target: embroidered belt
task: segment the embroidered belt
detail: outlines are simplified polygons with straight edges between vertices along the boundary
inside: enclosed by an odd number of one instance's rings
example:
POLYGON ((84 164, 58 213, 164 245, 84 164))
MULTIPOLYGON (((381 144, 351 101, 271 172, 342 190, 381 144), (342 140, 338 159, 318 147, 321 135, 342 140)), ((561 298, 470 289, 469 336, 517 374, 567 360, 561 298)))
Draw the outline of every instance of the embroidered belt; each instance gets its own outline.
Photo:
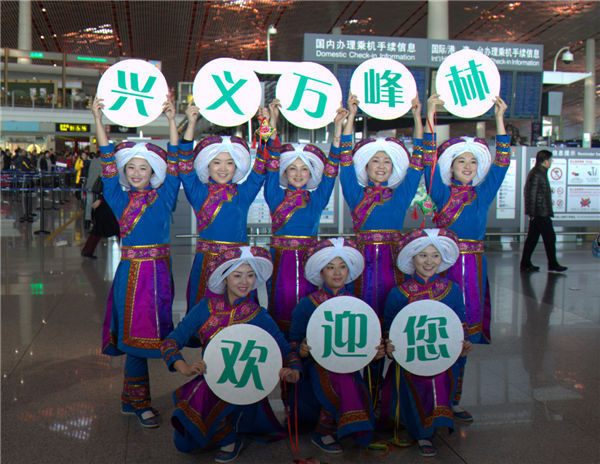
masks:
POLYGON ((284 236, 280 236, 272 235, 270 242, 270 247, 276 248, 289 249, 307 248, 317 243, 317 239, 314 237, 304 237, 284 236))
POLYGON ((398 231, 362 231, 356 233, 356 239, 359 244, 391 244, 396 245, 400 239, 402 235, 402 233, 398 231))
POLYGON ((197 244, 196 253, 202 252, 203 253, 219 254, 231 248, 235 248, 245 246, 247 245, 247 243, 237 242, 223 242, 208 240, 199 239, 197 244))
POLYGON ((123 246, 121 249, 121 260, 139 260, 164 259, 170 257, 170 246, 166 244, 162 245, 131 246, 123 246))
POLYGON ((483 241, 477 240, 467 240, 459 239, 459 249, 460 253, 484 253, 484 245, 483 241))

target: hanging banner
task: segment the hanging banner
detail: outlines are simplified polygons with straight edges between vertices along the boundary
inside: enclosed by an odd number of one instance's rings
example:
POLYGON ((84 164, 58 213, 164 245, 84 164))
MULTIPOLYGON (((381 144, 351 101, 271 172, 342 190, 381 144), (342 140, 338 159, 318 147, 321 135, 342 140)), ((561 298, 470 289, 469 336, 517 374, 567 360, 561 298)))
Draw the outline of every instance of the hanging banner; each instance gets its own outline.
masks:
POLYGON ((167 100, 169 91, 167 82, 161 71, 151 64, 143 60, 135 59, 128 59, 111 65, 103 74, 98 84, 97 91, 97 97, 104 100, 103 114, 115 124, 128 127, 138 127, 146 125, 155 120, 163 112, 163 104, 167 100))
POLYGON ((442 63, 437 71, 435 85, 436 91, 444 102, 444 108, 451 113, 462 118, 471 118, 483 115, 493 106, 495 97, 500 95, 500 74, 494 62, 487 56, 474 50, 465 49, 449 55, 442 63))
POLYGON ((276 85, 276 96, 281 102, 280 110, 284 117, 295 126, 310 129, 317 129, 327 125, 333 121, 342 99, 342 93, 341 88, 334 74, 325 67, 317 63, 303 62, 296 65, 290 70, 282 74, 276 85))
POLYGON ((243 405, 256 403, 271 393, 279 381, 279 372, 282 367, 282 356, 278 345, 275 340, 268 332, 261 328, 250 324, 234 324, 220 331, 213 337, 203 353, 203 358, 207 366, 204 376, 207 383, 215 395, 231 404, 243 405))
POLYGON ((464 335, 462 324, 455 312, 448 306, 436 300, 421 300, 406 305, 395 317, 389 330, 389 338, 395 349, 393 353, 394 359, 406 370, 416 375, 423 376, 433 376, 445 371, 455 363, 462 351, 464 335))
POLYGON ((311 316, 307 326, 307 343, 311 348, 310 353, 317 363, 329 371, 339 373, 348 373, 357 371, 369 364, 376 354, 381 337, 381 329, 379 320, 376 314, 368 304, 357 298, 349 296, 340 296, 329 299, 317 307, 311 316))
POLYGON ((360 102, 359 107, 367 114, 377 119, 388 120, 399 118, 411 109, 411 102, 417 93, 417 86, 414 78, 406 66, 399 62, 389 58, 375 58, 363 62, 353 73, 350 85, 350 91, 357 96, 360 102))
POLYGON ((257 76, 244 62, 229 58, 218 58, 207 63, 197 73, 193 83, 192 91, 195 103, 204 118, 216 125, 227 127, 237 126, 249 120, 256 114, 262 98, 262 90, 257 76))

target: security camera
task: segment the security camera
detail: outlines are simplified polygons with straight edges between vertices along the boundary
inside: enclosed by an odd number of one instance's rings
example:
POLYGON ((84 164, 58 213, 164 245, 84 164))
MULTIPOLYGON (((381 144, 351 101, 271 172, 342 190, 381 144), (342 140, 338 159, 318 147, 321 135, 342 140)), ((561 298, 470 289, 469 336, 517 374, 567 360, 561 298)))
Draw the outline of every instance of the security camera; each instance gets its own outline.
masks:
POLYGON ((563 53, 561 58, 562 60, 565 64, 569 64, 573 62, 574 60, 574 58, 573 53, 568 50, 563 53))

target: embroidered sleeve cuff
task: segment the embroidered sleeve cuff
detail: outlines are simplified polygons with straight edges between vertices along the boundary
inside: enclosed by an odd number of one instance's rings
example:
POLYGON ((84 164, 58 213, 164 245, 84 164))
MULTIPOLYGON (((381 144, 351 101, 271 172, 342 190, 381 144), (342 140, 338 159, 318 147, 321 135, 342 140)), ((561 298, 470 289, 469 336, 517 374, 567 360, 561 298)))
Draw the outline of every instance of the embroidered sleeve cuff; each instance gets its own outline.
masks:
POLYGON ((280 160, 278 156, 276 157, 269 157, 269 159, 267 162, 267 167, 266 165, 267 170, 274 172, 279 171, 280 164, 280 160))
POLYGON ((301 371, 302 369, 302 362, 299 356, 295 350, 291 350, 284 360, 283 363, 284 367, 286 367, 301 371))
POLYGON ((341 135, 340 146, 340 153, 342 157, 343 158, 346 154, 350 156, 352 151, 353 145, 353 135, 351 134, 341 135))
POLYGON ((339 163, 328 159, 325 164, 323 172, 324 175, 328 177, 335 177, 338 175, 339 167, 339 163))
POLYGON ((510 161, 511 154, 510 143, 511 135, 496 135, 496 154, 494 162, 497 166, 505 167, 509 165, 510 161))
POLYGON ((99 146, 99 150, 102 158, 104 160, 109 160, 109 157, 113 159, 110 161, 114 161, 114 144, 111 143, 111 144, 103 146, 99 146))
POLYGON ((253 169, 256 173, 261 174, 266 174, 267 162, 264 160, 257 154, 254 164, 253 169))
POLYGON ((341 156, 340 162, 341 166, 352 166, 353 164, 352 152, 350 151, 346 153, 342 153, 341 156))
POLYGON ((178 345, 176 341, 172 339, 165 339, 161 346, 161 352, 162 356, 170 371, 175 371, 173 364, 178 360, 184 360, 178 348, 178 345))
POLYGON ((188 159, 192 158, 194 153, 193 150, 193 142, 184 142, 182 138, 179 144, 178 149, 178 155, 180 160, 184 159, 188 159))
POLYGON ((422 141, 422 145, 421 149, 422 153, 422 165, 432 165, 435 161, 437 154, 437 148, 435 134, 429 133, 425 133, 422 141))
POLYGON ((412 155, 410 159, 410 162, 409 167, 415 169, 420 170, 424 169, 423 168, 422 156, 420 152, 415 150, 412 155))

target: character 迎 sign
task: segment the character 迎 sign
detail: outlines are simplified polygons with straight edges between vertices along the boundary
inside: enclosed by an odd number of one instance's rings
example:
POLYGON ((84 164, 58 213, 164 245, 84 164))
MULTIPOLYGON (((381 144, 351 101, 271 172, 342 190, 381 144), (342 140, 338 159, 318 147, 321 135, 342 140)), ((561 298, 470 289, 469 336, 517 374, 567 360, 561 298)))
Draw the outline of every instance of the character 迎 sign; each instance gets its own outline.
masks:
POLYGON ((307 343, 311 348, 311 355, 319 365, 332 372, 341 373, 355 372, 361 369, 371 361, 377 352, 376 347, 380 344, 381 330, 378 317, 368 304, 357 298, 349 296, 340 296, 329 299, 317 307, 311 316, 307 326, 307 343))
POLYGON ((161 72, 153 65, 145 61, 137 59, 128 59, 114 64, 105 71, 98 84, 97 97, 104 100, 103 114, 115 124, 130 127, 138 127, 146 125, 155 120, 162 112, 169 90, 166 80, 161 72))
POLYGON ((207 366, 204 376, 207 383, 213 392, 220 398, 229 403, 241 405, 256 403, 268 395, 275 387, 279 380, 279 371, 282 366, 282 357, 279 347, 273 337, 267 332, 261 328, 250 324, 236 324, 225 328, 214 336, 204 351, 203 358, 207 366))
POLYGON ((357 96, 360 102, 360 108, 369 115, 377 119, 388 120, 398 118, 410 110, 412 100, 417 94, 416 82, 409 70, 400 62, 387 58, 376 58, 365 61, 357 67, 352 76, 350 87, 351 92, 357 96))
POLYGON ((389 335, 391 342, 395 348, 393 355, 396 361, 406 370, 416 375, 425 376, 433 376, 445 371, 455 363, 462 351, 464 335, 462 324, 459 318, 450 307, 436 300, 420 300, 407 305, 395 316, 390 328, 389 335))
POLYGON ((465 118, 471 118, 479 116, 487 112, 494 104, 495 97, 500 95, 500 74, 494 62, 488 57, 481 53, 474 50, 465 49, 449 55, 442 63, 437 71, 435 87, 442 100, 447 111, 457 116, 465 118))
POLYGON ((229 127, 239 125, 251 119, 256 113, 260 103, 262 92, 259 80, 256 75, 244 62, 229 58, 219 58, 209 62, 198 71, 193 83, 193 93, 194 101, 203 117, 217 125, 229 127))

